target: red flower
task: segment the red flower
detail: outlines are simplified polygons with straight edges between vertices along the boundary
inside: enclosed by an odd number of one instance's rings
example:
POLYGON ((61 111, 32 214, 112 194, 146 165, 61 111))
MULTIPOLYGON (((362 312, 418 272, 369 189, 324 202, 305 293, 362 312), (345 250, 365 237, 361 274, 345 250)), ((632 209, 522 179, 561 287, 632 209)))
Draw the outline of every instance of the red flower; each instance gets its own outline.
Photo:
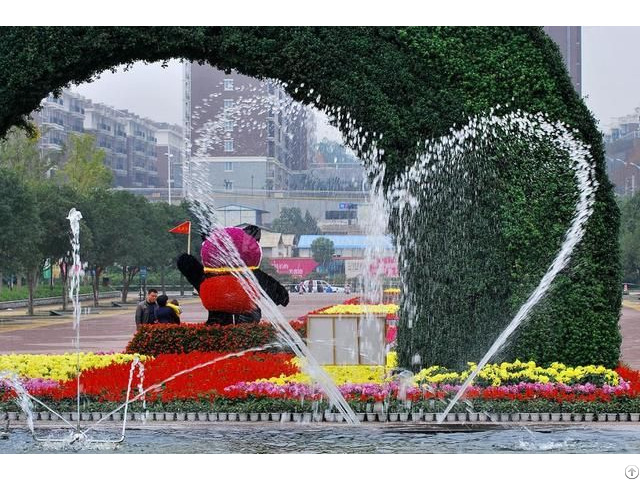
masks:
MULTIPOLYGON (((281 374, 290 375, 299 371, 288 362, 294 356, 289 354, 250 353, 240 357, 232 357, 182 375, 163 384, 157 389, 148 393, 147 400, 160 399, 164 401, 176 399, 196 399, 222 392, 225 387, 240 382, 248 382, 263 378, 270 378, 281 374)), ((81 377, 81 393, 99 401, 108 401, 119 402, 124 401, 130 373, 130 365, 122 364, 113 364, 106 367, 84 371, 81 377)), ((207 353, 193 352, 188 354, 171 354, 161 355, 144 363, 144 388, 159 384, 177 373, 226 355, 222 353, 207 353)), ((70 380, 61 384, 60 388, 51 394, 54 399, 76 398, 76 380, 70 380)), ((134 377, 133 386, 137 385, 137 381, 134 377)), ((131 393, 131 398, 138 392, 131 393)))

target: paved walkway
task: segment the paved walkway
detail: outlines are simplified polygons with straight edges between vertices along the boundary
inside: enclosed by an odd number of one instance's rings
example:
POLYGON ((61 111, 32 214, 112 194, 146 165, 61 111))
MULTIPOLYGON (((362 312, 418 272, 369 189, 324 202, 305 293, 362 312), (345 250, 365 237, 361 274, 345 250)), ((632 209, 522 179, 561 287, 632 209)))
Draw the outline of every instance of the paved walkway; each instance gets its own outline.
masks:
MULTIPOLYGON (((72 315, 61 317, 46 316, 53 306, 36 309, 38 316, 30 317, 25 316, 23 311, 0 311, 0 354, 9 353, 61 353, 73 351, 75 335, 72 315)), ((81 350, 97 352, 104 351, 123 351, 135 331, 134 317, 135 303, 119 308, 101 307, 99 313, 93 312, 82 316, 80 332, 81 350)), ((620 326, 622 334, 622 360, 633 368, 640 369, 640 295, 625 296, 621 313, 620 326)), ((279 307, 287 319, 294 319, 311 311, 322 307, 340 303, 354 295, 314 293, 301 295, 292 293, 290 304, 286 307, 279 307)), ((184 311, 182 317, 183 321, 193 323, 206 321, 206 312, 197 297, 186 297, 180 300, 184 311)))
MULTIPOLYGON (((62 306, 50 306, 36 309, 37 316, 28 317, 21 311, 0 311, 0 354, 13 353, 61 353, 75 351, 74 342, 76 334, 73 328, 73 318, 71 314, 61 317, 48 316, 48 311, 62 306)), ((129 304, 121 308, 101 307, 81 316, 80 339, 80 350, 85 351, 102 352, 123 350, 135 332, 134 315, 136 304, 129 304)), ((300 295, 292 293, 288 307, 279 307, 286 319, 294 319, 316 309, 340 303, 354 296, 334 293, 316 293, 300 295)), ((184 311, 181 318, 183 322, 198 323, 206 321, 207 314, 198 297, 186 297, 179 300, 184 311)), ((104 305, 110 305, 110 301, 104 301, 104 305)))
POLYGON ((623 301, 623 306, 621 311, 620 326, 622 337, 621 360, 634 369, 640 369, 640 302, 636 299, 625 299, 623 301))

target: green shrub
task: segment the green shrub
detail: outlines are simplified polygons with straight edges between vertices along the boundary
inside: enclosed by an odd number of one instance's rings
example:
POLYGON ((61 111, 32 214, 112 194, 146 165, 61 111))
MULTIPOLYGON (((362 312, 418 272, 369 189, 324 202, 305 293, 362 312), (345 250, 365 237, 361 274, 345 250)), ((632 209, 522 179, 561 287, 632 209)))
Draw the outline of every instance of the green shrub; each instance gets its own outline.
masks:
MULTIPOLYGON (((126 348, 126 352, 150 355, 156 355, 166 353, 187 353, 195 351, 206 352, 235 352, 268 344, 277 341, 276 332, 272 325, 267 323, 249 324, 249 323, 224 326, 207 326, 203 324, 157 325, 145 326, 136 332, 126 348)), ((303 323, 296 321, 291 323, 301 336, 305 337, 305 327, 303 323)))

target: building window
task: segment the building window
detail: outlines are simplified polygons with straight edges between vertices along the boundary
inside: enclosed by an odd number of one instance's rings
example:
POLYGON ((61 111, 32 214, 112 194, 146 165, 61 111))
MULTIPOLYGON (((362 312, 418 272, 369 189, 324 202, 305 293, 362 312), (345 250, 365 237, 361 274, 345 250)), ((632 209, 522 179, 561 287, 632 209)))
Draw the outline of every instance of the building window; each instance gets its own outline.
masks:
POLYGON ((224 171, 227 172, 233 172, 233 162, 229 161, 226 161, 224 165, 224 171))
POLYGON ((270 157, 274 157, 275 155, 275 145, 274 141, 268 141, 268 147, 267 156, 270 157))
POLYGON ((224 131, 227 132, 232 132, 234 127, 234 123, 233 120, 225 119, 224 122, 224 131))
POLYGON ((232 99, 224 99, 224 110, 228 110, 234 107, 234 100, 232 99))
POLYGON ((229 140, 225 140, 224 143, 224 151, 227 152, 233 152, 234 150, 233 138, 229 140))
POLYGON ((224 79, 224 90, 227 91, 233 91, 234 87, 234 80, 232 79, 224 79))
POLYGON ((233 182, 234 181, 224 180, 224 189, 228 191, 234 190, 233 189, 233 182))

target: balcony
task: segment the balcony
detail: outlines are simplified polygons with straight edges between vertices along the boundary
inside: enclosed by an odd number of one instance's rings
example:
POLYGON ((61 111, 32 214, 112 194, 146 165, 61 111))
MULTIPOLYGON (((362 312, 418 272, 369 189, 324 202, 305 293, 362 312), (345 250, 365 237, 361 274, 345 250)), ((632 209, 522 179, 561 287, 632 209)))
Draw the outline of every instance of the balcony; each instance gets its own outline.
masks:
POLYGON ((42 149, 46 150, 61 151, 62 149, 62 145, 60 144, 48 142, 43 142, 41 145, 42 149))
POLYGON ((50 121, 43 121, 42 124, 43 127, 47 127, 48 129, 60 131, 64 131, 64 126, 58 123, 50 121))

